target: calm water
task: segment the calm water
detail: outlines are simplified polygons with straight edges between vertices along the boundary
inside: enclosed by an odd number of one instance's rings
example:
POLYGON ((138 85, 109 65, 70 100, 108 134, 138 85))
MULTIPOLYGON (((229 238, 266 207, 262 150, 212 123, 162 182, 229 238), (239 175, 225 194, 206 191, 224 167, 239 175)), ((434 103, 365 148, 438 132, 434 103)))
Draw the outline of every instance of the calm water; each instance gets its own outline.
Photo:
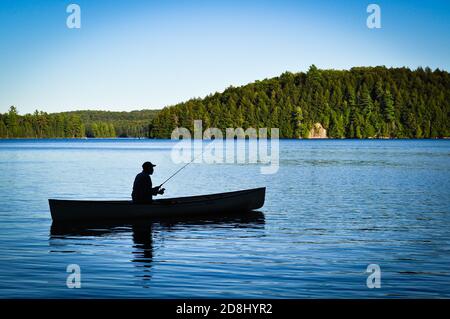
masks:
POLYGON ((267 185, 266 205, 259 212, 238 218, 128 224, 96 225, 66 228, 52 226, 47 198, 74 198, 121 199, 128 198, 133 180, 143 161, 150 160, 158 165, 153 177, 154 183, 160 182, 180 166, 172 163, 169 156, 173 143, 168 141, 130 140, 21 141, 0 141, 0 297, 61 297, 66 298, 89 297, 275 297, 301 298, 436 297, 450 297, 450 141, 349 141, 282 141, 280 145, 280 171, 273 175, 261 175, 257 164, 193 164, 168 183, 165 197, 228 191, 267 185), (66 288, 67 264, 78 264, 81 268, 82 287, 77 289, 66 288), (381 267, 381 289, 368 289, 366 267, 373 262, 381 267))

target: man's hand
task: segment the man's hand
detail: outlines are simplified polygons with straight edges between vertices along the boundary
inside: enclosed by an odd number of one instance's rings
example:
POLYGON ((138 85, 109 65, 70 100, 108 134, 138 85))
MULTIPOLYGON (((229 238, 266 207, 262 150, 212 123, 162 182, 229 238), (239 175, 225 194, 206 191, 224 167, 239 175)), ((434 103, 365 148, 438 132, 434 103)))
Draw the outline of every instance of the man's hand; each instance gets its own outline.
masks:
POLYGON ((157 193, 162 195, 163 193, 164 195, 165 188, 160 188, 157 193))

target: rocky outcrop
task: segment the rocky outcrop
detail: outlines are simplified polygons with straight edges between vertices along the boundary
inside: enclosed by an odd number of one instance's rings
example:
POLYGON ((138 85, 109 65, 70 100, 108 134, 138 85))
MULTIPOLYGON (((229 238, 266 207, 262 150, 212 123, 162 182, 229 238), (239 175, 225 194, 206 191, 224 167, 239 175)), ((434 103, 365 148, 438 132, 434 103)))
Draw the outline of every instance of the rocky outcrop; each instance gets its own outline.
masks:
POLYGON ((316 139, 327 138, 327 132, 320 123, 315 123, 309 132, 308 138, 316 139))

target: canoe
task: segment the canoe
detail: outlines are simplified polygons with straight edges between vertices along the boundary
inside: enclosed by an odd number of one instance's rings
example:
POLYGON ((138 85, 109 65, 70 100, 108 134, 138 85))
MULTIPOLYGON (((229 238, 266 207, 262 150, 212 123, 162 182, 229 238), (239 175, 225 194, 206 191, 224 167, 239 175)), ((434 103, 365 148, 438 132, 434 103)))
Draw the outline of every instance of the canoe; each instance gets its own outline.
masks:
POLYGON ((50 210, 53 221, 70 221, 97 220, 132 219, 159 218, 183 216, 183 217, 213 215, 221 215, 242 212, 246 212, 260 208, 264 205, 265 195, 265 187, 224 193, 164 199, 158 199, 149 204, 136 204, 131 201, 124 201, 110 200, 106 201, 94 200, 67 200, 49 199, 50 210))

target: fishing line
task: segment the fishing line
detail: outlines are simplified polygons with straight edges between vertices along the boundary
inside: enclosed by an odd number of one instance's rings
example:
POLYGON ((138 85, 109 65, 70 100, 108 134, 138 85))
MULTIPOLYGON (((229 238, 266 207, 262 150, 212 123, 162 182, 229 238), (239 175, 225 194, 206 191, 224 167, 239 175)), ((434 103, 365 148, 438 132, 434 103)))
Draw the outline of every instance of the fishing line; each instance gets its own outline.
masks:
MULTIPOLYGON (((212 143, 209 143, 198 156, 193 158, 190 162, 186 163, 184 166, 179 169, 163 182, 159 187, 163 187, 161 186, 163 185, 173 177, 186 167, 197 159, 201 156, 203 155, 206 150, 212 143)), ((195 152, 195 149, 194 150, 195 152)))

